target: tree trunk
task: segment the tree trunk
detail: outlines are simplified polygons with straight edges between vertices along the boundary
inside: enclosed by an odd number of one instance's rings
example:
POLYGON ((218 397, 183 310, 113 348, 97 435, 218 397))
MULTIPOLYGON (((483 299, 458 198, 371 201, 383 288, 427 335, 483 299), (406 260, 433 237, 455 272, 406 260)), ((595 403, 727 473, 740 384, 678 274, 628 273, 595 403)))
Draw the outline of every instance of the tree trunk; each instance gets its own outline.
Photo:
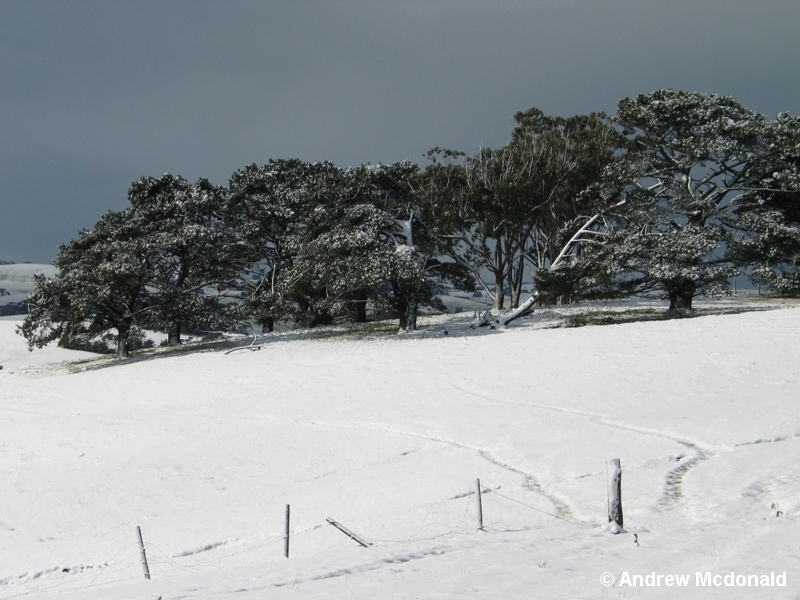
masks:
POLYGON ((367 323, 367 294, 366 290, 358 290, 354 292, 353 309, 353 317, 355 323, 367 323))
POLYGON ((402 331, 415 331, 417 328, 417 321, 418 307, 415 301, 411 299, 406 299, 401 303, 402 305, 399 311, 399 329, 402 331))
POLYGON ((318 313, 314 313, 308 327, 313 328, 319 326, 327 326, 333 324, 334 320, 333 316, 326 310, 318 313))
POLYGON ((181 335, 181 330, 182 326, 181 322, 178 321, 171 323, 168 334, 168 346, 178 346, 182 344, 181 335))
POLYGON ((515 309, 519 307, 521 298, 522 288, 524 273, 524 257, 520 256, 517 262, 517 266, 512 269, 509 275, 509 284, 511 296, 511 303, 510 308, 515 309))
POLYGON ((412 300, 407 300, 407 306, 406 331, 415 331, 417 328, 417 323, 418 305, 412 300))
POLYGON ((505 291, 504 289, 505 281, 503 274, 499 272, 494 272, 495 280, 495 295, 494 299, 493 310, 498 311, 502 311, 504 307, 505 291))
POLYGON ((130 326, 121 326, 117 328, 118 331, 116 349, 116 358, 119 360, 124 360, 130 357, 129 346, 129 340, 130 326))
POLYGON ((669 312, 679 314, 685 312, 689 312, 693 310, 693 300, 696 289, 695 283, 691 280, 687 278, 679 282, 673 282, 665 286, 670 301, 669 312))
POLYGON ((263 317, 260 321, 262 328, 262 333, 272 333, 274 330, 274 317, 263 317))
POLYGON ((396 313, 399 320, 399 331, 412 331, 417 329, 417 320, 418 304, 415 293, 406 289, 397 278, 390 281, 392 288, 392 305, 396 313))
POLYGON ((367 323, 367 317, 366 302, 357 302, 355 308, 355 323, 367 323))

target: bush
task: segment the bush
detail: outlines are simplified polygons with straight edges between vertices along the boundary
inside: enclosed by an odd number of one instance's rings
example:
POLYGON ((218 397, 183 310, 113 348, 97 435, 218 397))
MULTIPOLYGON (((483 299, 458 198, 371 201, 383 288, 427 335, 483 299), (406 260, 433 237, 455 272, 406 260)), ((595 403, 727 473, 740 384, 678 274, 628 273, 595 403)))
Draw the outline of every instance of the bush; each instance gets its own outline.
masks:
MULTIPOLYGON (((116 340, 114 334, 108 333, 101 337, 89 339, 79 336, 62 335, 58 342, 58 346, 63 348, 88 352, 99 354, 114 354, 116 351, 116 340)), ((145 333, 137 327, 131 329, 129 336, 129 350, 132 351, 154 347, 155 343, 151 339, 147 338, 145 333)))

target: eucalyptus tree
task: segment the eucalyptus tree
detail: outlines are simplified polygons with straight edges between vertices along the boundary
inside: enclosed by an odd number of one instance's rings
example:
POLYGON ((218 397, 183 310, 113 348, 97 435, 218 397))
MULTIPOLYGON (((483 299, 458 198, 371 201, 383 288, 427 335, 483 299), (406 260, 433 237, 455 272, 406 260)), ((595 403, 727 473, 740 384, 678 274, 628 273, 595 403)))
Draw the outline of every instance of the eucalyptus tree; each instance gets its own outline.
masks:
MULTIPOLYGON (((532 214, 524 256, 526 268, 534 280, 537 299, 542 296, 538 287, 542 277, 548 274, 555 261, 564 257, 565 248, 575 256, 582 251, 582 244, 576 242, 591 236, 602 223, 601 215, 616 203, 610 196, 596 193, 595 186, 605 170, 625 148, 627 141, 604 113, 594 113, 566 118, 545 116, 538 108, 515 114, 516 125, 509 146, 535 164, 535 175, 527 192, 536 200, 536 209, 532 214)), ((578 279, 564 277, 565 272, 562 268, 560 299, 567 301, 574 294, 578 279)), ((511 279, 512 294, 521 287, 522 267, 511 279)), ((518 307, 519 302, 512 302, 512 308, 518 307)))
POLYGON ((545 116, 538 108, 515 114, 516 126, 508 144, 500 149, 482 149, 473 157, 460 152, 435 148, 427 154, 430 162, 425 171, 420 191, 432 219, 431 224, 438 236, 452 240, 449 256, 470 270, 493 301, 493 309, 498 312, 504 309, 506 287, 511 295, 510 304, 512 310, 520 306, 523 279, 526 273, 547 269, 567 242, 602 206, 605 198, 584 193, 613 158, 623 140, 602 113, 566 118, 545 116), (494 284, 484 284, 485 273, 490 274, 494 284))
POLYGON ((427 155, 429 163, 421 180, 420 195, 424 199, 425 211, 431 218, 431 229, 441 238, 451 241, 448 254, 455 261, 471 272, 473 278, 492 300, 495 308, 499 310, 504 306, 506 286, 513 270, 523 258, 529 224, 525 216, 528 206, 523 190, 533 174, 510 149, 480 149, 475 156, 468 156, 461 152, 433 148, 427 155), (490 276, 492 283, 485 283, 485 274, 490 276))

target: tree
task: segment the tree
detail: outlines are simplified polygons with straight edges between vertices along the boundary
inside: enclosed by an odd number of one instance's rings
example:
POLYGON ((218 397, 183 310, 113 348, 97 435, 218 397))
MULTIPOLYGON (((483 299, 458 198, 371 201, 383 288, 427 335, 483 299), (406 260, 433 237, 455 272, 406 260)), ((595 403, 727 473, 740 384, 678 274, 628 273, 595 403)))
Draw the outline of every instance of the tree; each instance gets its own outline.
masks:
POLYGON ((494 287, 485 286, 498 316, 484 315, 482 323, 496 326, 518 318, 530 310, 538 297, 524 303, 525 309, 520 312, 523 278, 527 270, 535 274, 549 268, 561 250, 592 216, 603 208, 606 197, 584 193, 585 188, 593 184, 618 150, 622 142, 618 133, 602 114, 565 118, 545 116, 538 108, 515 114, 517 125, 508 144, 500 150, 482 150, 474 157, 466 157, 463 153, 435 148, 428 155, 431 163, 426 169, 421 190, 425 203, 433 217, 431 223, 437 235, 453 242, 448 255, 471 271, 476 280, 483 284, 483 276, 488 271, 494 280, 494 287), (505 317, 500 318, 505 306, 506 286, 510 295, 511 312, 505 317))
MULTIPOLYGON (((444 286, 474 292, 474 281, 470 276, 469 270, 456 261, 444 260, 452 242, 436 237, 428 226, 429 216, 416 191, 419 175, 419 166, 407 160, 387 165, 366 166, 362 168, 370 185, 373 205, 386 216, 385 224, 378 237, 382 244, 389 284, 390 295, 388 301, 399 321, 400 331, 411 331, 417 329, 417 318, 420 306, 428 306, 444 311, 445 307, 436 292, 444 286)), ((375 299, 376 304, 381 302, 379 293, 375 299)), ((387 288, 381 285, 377 291, 387 288)))
POLYGON ((435 282, 444 277, 461 285, 455 265, 445 264, 435 256, 438 249, 433 238, 427 234, 420 219, 412 182, 419 168, 410 161, 401 161, 390 165, 368 165, 340 170, 324 180, 318 180, 314 197, 318 200, 308 214, 290 279, 294 287, 301 319, 303 312, 311 317, 304 319, 311 324, 328 321, 339 315, 351 315, 358 321, 366 321, 366 305, 388 308, 399 321, 400 330, 416 330, 418 309, 421 305, 443 306, 434 293, 435 282))
POLYGON ((41 347, 59 338, 88 341, 110 330, 116 330, 116 353, 118 360, 129 357, 129 338, 136 323, 149 308, 148 296, 146 288, 149 272, 141 228, 130 218, 130 211, 107 212, 91 230, 81 232, 78 238, 60 247, 59 254, 54 263, 60 271, 52 280, 42 276, 36 276, 36 288, 28 300, 29 313, 20 329, 30 348, 41 347))
POLYGON ((205 294, 205 290, 231 280, 238 274, 229 249, 235 242, 231 228, 224 222, 222 193, 205 178, 191 184, 183 177, 166 174, 159 177, 145 177, 133 183, 129 191, 130 216, 139 228, 145 242, 148 270, 147 282, 150 308, 147 314, 147 323, 156 329, 168 333, 168 345, 180 345, 183 327, 219 328, 224 325, 231 325, 220 304, 221 296, 205 294))
POLYGON ((731 245, 731 255, 736 264, 748 269, 754 282, 768 286, 780 292, 786 292, 792 290, 792 280, 800 271, 800 118, 782 112, 775 120, 770 122, 767 134, 769 146, 777 150, 774 154, 774 166, 766 174, 759 188, 744 196, 735 209, 740 219, 737 224, 737 235, 731 245))
POLYGON ((240 312, 253 316, 267 333, 273 330, 275 321, 288 315, 295 305, 288 277, 297 258, 308 215, 313 213, 313 208, 318 202, 315 195, 325 185, 321 184, 333 175, 335 168, 331 163, 308 163, 295 159, 272 160, 260 167, 254 164, 236 171, 231 177, 228 184, 227 220, 238 235, 235 257, 242 277, 235 281, 236 287, 247 296, 240 306, 240 312))
MULTIPOLYGON (((536 163, 536 176, 531 186, 531 192, 538 199, 539 205, 528 233, 525 262, 534 279, 536 292, 540 292, 540 275, 548 276, 552 267, 566 249, 578 256, 583 248, 577 241, 591 236, 602 223, 600 216, 613 205, 614 200, 608 196, 595 193, 593 188, 606 168, 626 145, 626 141, 604 113, 594 113, 566 118, 545 116, 538 108, 515 114, 516 125, 509 145, 536 163)), ((575 294, 579 279, 565 277, 567 269, 561 269, 561 289, 557 297, 566 302, 575 294)), ((512 291, 521 287, 521 268, 519 274, 512 283, 512 291)), ((512 309, 519 305, 512 301, 512 309)))
POLYGON ((426 212, 431 218, 430 225, 435 235, 450 242, 448 255, 455 261, 471 272, 475 281, 481 285, 497 310, 501 310, 505 303, 506 289, 509 279, 524 259, 525 245, 530 225, 526 213, 536 208, 524 192, 533 174, 530 164, 525 164, 509 149, 482 149, 473 157, 467 157, 464 153, 436 148, 427 153, 430 162, 422 179, 421 192, 426 212), (487 271, 495 284, 491 287, 483 281, 487 271))
POLYGON ((662 90, 620 101, 615 121, 630 140, 628 151, 607 169, 600 188, 606 196, 624 199, 615 216, 614 229, 601 244, 595 245, 587 262, 592 275, 589 282, 596 292, 627 294, 657 289, 663 291, 670 302, 669 311, 691 310, 693 298, 698 295, 720 293, 726 289, 728 278, 738 272, 727 251, 737 222, 737 206, 762 188, 780 150, 771 146, 767 119, 728 97, 691 92, 662 90))
POLYGON ((182 326, 219 326, 230 323, 222 313, 218 297, 204 295, 203 288, 231 278, 232 268, 226 249, 231 240, 230 232, 220 217, 220 197, 217 189, 204 178, 191 185, 183 178, 167 174, 157 178, 147 177, 133 183, 129 193, 130 206, 122 211, 106 213, 91 230, 81 232, 77 239, 61 247, 55 265, 61 270, 54 279, 37 278, 37 286, 29 301, 29 314, 21 329, 30 346, 42 346, 56 339, 63 343, 89 344, 91 340, 111 330, 116 330, 118 358, 127 358, 131 333, 136 326, 149 326, 167 332, 171 344, 179 344, 182 326))

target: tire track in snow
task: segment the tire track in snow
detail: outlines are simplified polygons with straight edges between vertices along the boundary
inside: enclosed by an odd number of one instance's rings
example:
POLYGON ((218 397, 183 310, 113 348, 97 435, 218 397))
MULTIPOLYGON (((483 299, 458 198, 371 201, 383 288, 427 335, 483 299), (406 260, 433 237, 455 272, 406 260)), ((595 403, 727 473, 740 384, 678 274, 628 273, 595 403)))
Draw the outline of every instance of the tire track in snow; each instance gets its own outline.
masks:
MULTIPOLYGON (((446 445, 477 454, 481 458, 502 469, 523 477, 525 481, 522 487, 542 496, 552 504, 558 516, 566 520, 575 520, 574 513, 564 500, 544 489, 534 475, 500 460, 486 450, 439 437, 380 427, 290 419, 271 417, 247 417, 248 420, 258 420, 307 426, 326 427, 395 435, 446 445)), ((209 418, 240 419, 244 417, 226 416, 192 415, 194 417, 209 418)), ((397 456, 383 462, 388 463, 397 460, 397 456)), ((336 473, 332 472, 321 475, 324 477, 336 473)))
MULTIPOLYGON (((662 511, 673 508, 683 499, 683 489, 682 484, 684 476, 692 469, 715 456, 708 446, 699 442, 654 429, 631 425, 611 420, 600 414, 587 411, 534 403, 528 403, 506 400, 497 400, 480 393, 451 385, 460 392, 494 403, 502 403, 532 409, 539 409, 566 415, 572 415, 581 417, 596 425, 669 440, 677 443, 693 451, 694 455, 684 461, 677 467, 668 471, 665 477, 664 491, 658 505, 662 511)), ((548 493, 547 497, 552 501, 554 497, 548 493)))
POLYGON ((521 476, 525 478, 524 488, 542 496, 552 504, 559 518, 567 520, 575 520, 574 515, 570 508, 563 500, 547 491, 540 485, 535 476, 507 463, 500 461, 489 452, 483 449, 466 445, 458 442, 437 437, 382 428, 364 427, 314 422, 304 424, 322 425, 332 427, 340 427, 365 431, 377 432, 404 436, 451 446, 463 450, 475 453, 483 459, 500 468, 521 476))
POLYGON ((475 453, 483 459, 500 468, 521 476, 525 478, 524 488, 543 497, 552 504, 559 518, 566 520, 575 520, 575 516, 568 504, 562 499, 544 489, 534 475, 500 460, 495 457, 489 452, 483 449, 438 437, 383 428, 312 422, 301 422, 302 424, 332 427, 336 427, 404 436, 451 446, 463 450, 475 453))
POLYGON ((457 547, 445 546, 437 546, 431 548, 399 554, 395 554, 360 564, 328 571, 318 574, 311 574, 297 577, 291 580, 287 580, 272 584, 275 587, 293 586, 299 584, 351 575, 382 569, 387 565, 406 563, 415 560, 419 560, 431 556, 439 556, 454 551, 460 551, 457 547))
POLYGON ((683 498, 683 489, 682 484, 684 476, 692 469, 713 457, 713 454, 709 454, 702 449, 691 443, 675 440, 696 453, 687 460, 683 461, 679 466, 669 471, 666 476, 664 495, 659 501, 659 506, 661 510, 667 510, 675 508, 683 498))

